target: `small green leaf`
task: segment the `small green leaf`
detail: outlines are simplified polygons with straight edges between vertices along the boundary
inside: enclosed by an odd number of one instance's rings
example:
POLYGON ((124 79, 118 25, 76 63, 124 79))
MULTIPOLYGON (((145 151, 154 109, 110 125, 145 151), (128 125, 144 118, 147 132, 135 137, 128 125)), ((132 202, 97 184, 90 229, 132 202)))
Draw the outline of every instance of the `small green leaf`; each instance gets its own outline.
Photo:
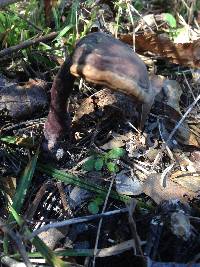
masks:
POLYGON ((96 204, 96 202, 90 202, 88 206, 88 209, 91 214, 97 214, 99 211, 99 205, 96 204))
POLYGON ((111 149, 107 154, 106 152, 105 158, 110 159, 118 159, 124 155, 125 154, 125 150, 122 148, 115 148, 111 149))
POLYGON ((164 13, 163 18, 163 20, 167 22, 171 28, 176 28, 177 25, 176 20, 172 14, 168 13, 164 13))
POLYGON ((99 197, 96 198, 92 201, 94 202, 99 206, 103 204, 104 203, 104 199, 103 198, 99 196, 99 197))
POLYGON ((97 158, 97 160, 95 162, 95 169, 96 171, 100 171, 102 168, 104 163, 103 158, 97 158))
POLYGON ((106 162, 107 167, 110 172, 118 172, 119 170, 119 169, 116 163, 112 162, 108 162, 107 164, 106 162))
POLYGON ((86 161, 83 165, 83 169, 87 171, 91 171, 95 169, 95 165, 96 159, 95 161, 94 157, 92 157, 86 161))

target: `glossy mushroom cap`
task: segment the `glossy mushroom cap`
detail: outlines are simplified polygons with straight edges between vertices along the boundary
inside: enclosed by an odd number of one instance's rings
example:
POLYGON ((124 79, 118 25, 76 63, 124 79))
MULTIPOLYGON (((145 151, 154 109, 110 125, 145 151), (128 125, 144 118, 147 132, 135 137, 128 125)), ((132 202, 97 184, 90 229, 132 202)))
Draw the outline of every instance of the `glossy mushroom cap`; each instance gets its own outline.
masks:
POLYGON ((79 41, 72 56, 72 61, 73 63, 70 70, 73 75, 78 77, 82 77, 89 82, 104 85, 112 89, 119 91, 136 98, 140 101, 144 103, 151 101, 152 97, 150 84, 147 70, 145 65, 136 53, 127 45, 107 34, 96 32, 88 35, 79 41))

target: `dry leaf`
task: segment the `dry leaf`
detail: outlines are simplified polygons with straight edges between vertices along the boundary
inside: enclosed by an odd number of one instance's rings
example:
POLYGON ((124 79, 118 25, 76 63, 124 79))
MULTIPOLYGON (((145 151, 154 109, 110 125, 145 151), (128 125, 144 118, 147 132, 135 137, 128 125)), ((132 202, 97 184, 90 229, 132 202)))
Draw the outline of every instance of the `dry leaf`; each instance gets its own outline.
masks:
POLYGON ((200 192, 200 173, 195 172, 197 173, 186 171, 178 171, 174 173, 173 173, 170 178, 171 179, 178 184, 185 188, 189 191, 196 193, 200 192))
MULTIPOLYGON (((182 43, 176 44, 172 41, 165 35, 159 35, 152 33, 136 35, 135 39, 136 49, 138 53, 150 52, 160 56, 168 59, 170 62, 194 68, 200 68, 200 38, 191 43, 182 43)), ((132 34, 121 34, 119 37, 120 40, 132 46, 132 34)))
POLYGON ((199 195, 192 191, 188 190, 184 187, 181 186, 174 182, 169 179, 167 180, 167 184, 164 188, 161 184, 161 174, 156 174, 156 173, 148 176, 146 180, 143 185, 143 192, 147 195, 151 197, 157 204, 165 200, 175 199, 186 200, 186 196, 190 198, 198 197, 196 196, 199 195))

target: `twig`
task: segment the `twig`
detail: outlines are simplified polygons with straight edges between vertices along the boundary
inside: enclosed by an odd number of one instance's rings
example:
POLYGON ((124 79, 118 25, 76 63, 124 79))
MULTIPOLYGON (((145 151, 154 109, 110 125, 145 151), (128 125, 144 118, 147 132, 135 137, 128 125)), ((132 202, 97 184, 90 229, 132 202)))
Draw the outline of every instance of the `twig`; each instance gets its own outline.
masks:
POLYGON ((146 21, 145 21, 143 17, 133 5, 130 5, 130 7, 132 10, 132 12, 135 12, 142 20, 145 24, 145 26, 146 24, 148 28, 152 33, 153 31, 146 21))
POLYGON ((59 181, 59 182, 56 183, 60 196, 62 205, 63 205, 64 212, 67 217, 68 218, 72 218, 73 216, 72 209, 71 211, 70 206, 67 200, 67 197, 63 188, 62 184, 63 183, 59 181))
POLYGON ((20 44, 4 49, 0 51, 0 57, 3 57, 18 51, 29 47, 33 45, 37 44, 41 42, 46 42, 51 40, 55 38, 58 34, 57 32, 53 32, 51 33, 43 36, 37 37, 39 38, 30 39, 25 41, 20 44))
MULTIPOLYGON (((133 239, 129 239, 131 240, 124 241, 115 245, 109 247, 98 249, 97 252, 96 256, 97 258, 108 257, 118 255, 122 253, 131 249, 134 245, 133 239)), ((75 254, 78 256, 82 255, 83 256, 92 257, 94 254, 94 249, 72 249, 64 250, 60 249, 62 250, 55 251, 55 255, 58 256, 74 256, 75 254)), ((29 257, 31 262, 43 263, 42 260, 45 260, 40 258, 40 262, 38 256, 42 255, 39 253, 37 253, 37 257, 34 257, 36 256, 30 254, 29 257)), ((19 254, 18 253, 10 256, 13 258, 18 258, 19 254)), ((143 241, 141 245, 145 245, 147 241, 143 241)))
POLYGON ((166 144, 165 142, 165 139, 164 139, 161 127, 163 128, 164 126, 165 125, 161 124, 159 117, 158 120, 158 127, 161 139, 162 139, 163 143, 164 143, 165 143, 165 146, 165 147, 167 151, 169 156, 174 163, 175 161, 175 160, 172 152, 169 147, 167 143, 166 144))
MULTIPOLYGON (((101 218, 99 222, 97 233, 96 241, 95 242, 94 253, 93 264, 92 262, 93 267, 95 267, 96 253, 97 255, 98 248, 98 244, 100 233, 101 228, 103 220, 103 218, 101 218)), ((108 191, 107 196, 106 194, 106 199, 105 199, 103 208, 102 210, 102 214, 104 213, 107 205, 108 200, 113 184, 115 177, 115 175, 113 175, 108 191)))
POLYGON ((169 172, 171 171, 175 164, 176 163, 173 163, 171 164, 166 168, 165 169, 162 173, 161 176, 162 187, 166 187, 167 185, 167 177, 169 176, 169 172))
POLYGON ((33 217, 41 201, 41 200, 49 186, 50 186, 50 182, 48 181, 43 184, 42 185, 36 194, 36 195, 31 205, 31 206, 30 210, 29 208, 27 214, 25 214, 26 221, 27 220, 31 220, 33 217))
POLYGON ((189 12, 190 9, 186 2, 184 1, 186 0, 181 0, 181 1, 189 12))
POLYGON ((191 112, 194 107, 198 102, 200 99, 200 94, 195 100, 189 107, 188 109, 183 116, 176 126, 175 126, 173 130, 169 136, 167 141, 165 142, 168 144, 178 129, 183 122, 186 118, 189 113, 191 112))
POLYGON ((57 222, 49 224, 48 224, 32 232, 27 238, 29 240, 41 233, 47 231, 52 228, 57 228, 62 227, 68 225, 74 224, 87 222, 93 220, 102 218, 115 215, 117 214, 124 213, 128 211, 127 208, 122 208, 124 209, 116 210, 115 210, 99 214, 92 215, 81 217, 73 218, 68 220, 60 221, 62 222, 57 222))
POLYGON ((172 132, 170 134, 166 142, 167 143, 162 144, 161 148, 154 161, 152 165, 152 169, 156 168, 155 167, 158 163, 164 150, 166 149, 166 144, 168 145, 174 135, 180 126, 186 118, 188 114, 189 114, 200 99, 200 94, 195 100, 189 107, 188 109, 178 123, 174 128, 172 132))

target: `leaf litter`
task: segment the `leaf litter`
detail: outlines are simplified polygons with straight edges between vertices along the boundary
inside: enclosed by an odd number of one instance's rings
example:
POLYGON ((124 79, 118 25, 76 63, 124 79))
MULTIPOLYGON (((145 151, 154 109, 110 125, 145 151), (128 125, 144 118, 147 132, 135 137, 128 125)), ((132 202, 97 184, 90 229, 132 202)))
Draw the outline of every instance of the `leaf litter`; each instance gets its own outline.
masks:
MULTIPOLYGON (((200 174, 199 163, 200 130, 199 104, 197 100, 199 95, 199 84, 192 77, 192 70, 180 71, 178 65, 161 66, 154 60, 153 67, 158 69, 157 74, 164 75, 164 81, 157 95, 143 132, 139 130, 140 109, 128 96, 92 85, 95 93, 89 92, 87 83, 83 83, 80 91, 85 92, 89 95, 84 97, 84 93, 73 94, 69 108, 73 121, 72 131, 76 137, 70 144, 66 143, 67 150, 61 162, 54 162, 52 168, 45 166, 35 173, 21 213, 25 224, 34 232, 46 225, 50 227, 48 231, 41 233, 38 237, 58 255, 60 251, 70 256, 70 260, 83 265, 86 255, 97 266, 122 265, 115 263, 115 256, 120 257, 121 262, 129 266, 129 259, 137 266, 158 266, 164 263, 169 266, 192 262, 198 254, 199 248, 199 178, 200 174), (136 209, 129 207, 133 204, 127 197, 127 202, 112 197, 109 187, 120 194, 129 195, 137 202, 136 209), (77 185, 72 183, 70 179, 63 182, 58 188, 55 181, 65 175, 76 176, 77 185), (75 218, 80 219, 79 225, 72 222, 71 227, 65 226, 61 228, 58 224, 75 218), (96 215, 96 220, 91 219, 90 223, 82 222, 89 214, 96 215), (116 215, 101 217, 104 213, 116 210, 116 215), (32 202, 36 205, 30 217, 26 216, 33 209, 32 202), (58 222, 57 227, 51 226, 52 222, 58 222), (78 100, 78 107, 74 103, 73 98, 78 100), (100 218, 103 224, 98 227, 100 218), (126 202, 127 210, 123 210, 126 202), (106 211, 101 208, 106 206, 106 211), (125 212, 120 215, 120 210, 125 212), (48 173, 44 171, 47 167, 48 173), (61 169, 61 173, 56 172, 61 169), (43 186, 48 182, 48 186, 43 186)), ((14 115, 1 121, 1 138, 2 143, 0 152, 2 177, 11 177, 14 168, 16 178, 21 169, 23 161, 35 153, 34 146, 30 150, 24 149, 19 142, 15 141, 14 137, 40 139, 42 128, 37 115, 28 114, 35 118, 30 126, 27 121, 23 126, 19 126, 14 115), (7 136, 13 136, 12 146, 8 145, 11 140, 7 136)), ((136 51, 150 52, 168 59, 183 66, 198 67, 195 40, 185 49, 183 44, 176 44, 171 40, 150 33, 136 37, 136 51), (157 46, 165 40, 164 52, 157 54, 157 46), (139 38, 146 44, 145 48, 137 48, 139 38), (178 59, 173 56, 175 49, 181 52, 178 59), (167 50, 173 46, 172 54, 167 50)), ((176 27, 172 15, 163 15, 159 17, 153 16, 151 24, 146 17, 142 26, 143 30, 158 27, 159 21, 167 23, 170 29, 176 27)), ((30 236, 24 230, 22 234, 26 244, 30 236)), ((7 189, 10 198, 13 193, 13 186, 7 189)), ((8 212, 5 207, 1 209, 5 217, 8 212)), ((45 253, 42 255, 55 266, 45 253)), ((39 162, 48 163, 41 156, 39 162)), ((109 10, 109 16, 113 17, 111 9, 108 4, 109 10)), ((191 266, 198 266, 198 259, 196 264, 191 263, 191 266)), ((129 37, 132 46, 132 33, 129 37)), ((22 118, 26 118, 25 114, 21 114, 22 118)), ((37 112, 37 102, 34 107, 37 112)), ((39 245, 34 245, 38 250, 39 245)))

